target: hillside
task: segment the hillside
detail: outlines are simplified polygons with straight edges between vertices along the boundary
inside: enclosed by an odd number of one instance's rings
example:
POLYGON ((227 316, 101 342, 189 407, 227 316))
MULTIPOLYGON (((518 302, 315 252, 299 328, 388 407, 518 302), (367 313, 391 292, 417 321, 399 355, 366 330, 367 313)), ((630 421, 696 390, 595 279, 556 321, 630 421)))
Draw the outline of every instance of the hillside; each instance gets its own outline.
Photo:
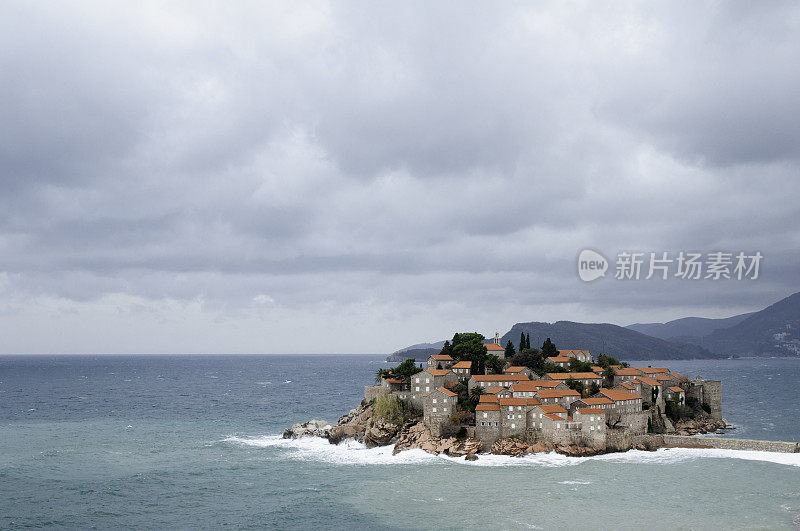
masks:
POLYGON ((409 358, 413 358, 418 361, 427 360, 428 357, 434 354, 439 354, 441 347, 439 348, 413 348, 403 349, 389 355, 386 359, 387 362, 401 362, 409 358))
POLYGON ((762 310, 751 315, 739 323, 731 327, 717 330, 699 340, 697 343, 715 352, 726 352, 730 355, 747 356, 800 356, 800 291, 762 310))
POLYGON ((677 338, 698 338, 707 336, 717 330, 735 326, 755 313, 753 312, 719 319, 690 317, 673 320, 666 323, 637 323, 627 326, 626 328, 654 337, 666 340, 677 338))
POLYGON ((509 339, 516 345, 522 332, 530 335, 532 344, 540 345, 548 336, 559 349, 587 349, 595 355, 605 353, 621 359, 687 359, 725 357, 710 352, 696 345, 673 343, 613 324, 589 324, 564 321, 553 323, 533 322, 516 324, 500 340, 504 346, 509 339))

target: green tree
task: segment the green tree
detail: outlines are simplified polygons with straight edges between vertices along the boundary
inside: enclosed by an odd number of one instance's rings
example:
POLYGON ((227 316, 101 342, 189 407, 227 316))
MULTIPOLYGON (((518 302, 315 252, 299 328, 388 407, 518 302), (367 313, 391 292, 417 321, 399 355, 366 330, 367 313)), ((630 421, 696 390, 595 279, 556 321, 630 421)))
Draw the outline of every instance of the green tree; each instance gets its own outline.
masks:
POLYGON ((506 345, 505 348, 505 352, 504 354, 507 359, 513 358, 516 354, 516 351, 512 342, 509 340, 506 345))
POLYGON ((532 370, 532 371, 540 376, 546 372, 545 367, 545 361, 540 351, 536 349, 523 349, 511 361, 512 365, 524 366, 532 370))
POLYGON ((519 349, 520 352, 525 349, 527 348, 526 345, 526 340, 524 332, 521 332, 520 338, 519 349))
POLYGON ((396 378, 403 380, 407 380, 413 375, 418 373, 422 371, 422 368, 418 367, 414 359, 413 358, 409 358, 400 363, 397 367, 390 369, 390 371, 394 376, 396 378))
POLYGON ((440 354, 447 355, 452 355, 452 346, 450 342, 451 341, 446 340, 440 352, 440 354))
POLYGON ((543 356, 548 357, 553 357, 558 355, 558 351, 556 347, 549 337, 543 343, 541 351, 543 356))
POLYGON ((572 378, 568 378, 565 382, 568 388, 578 391, 583 396, 584 387, 583 382, 579 381, 572 378))
POLYGON ((526 343, 526 348, 530 349, 531 347, 530 339, 530 335, 529 332, 526 336, 525 345, 526 343))
POLYGON ((600 392, 600 388, 596 382, 593 382, 589 388, 587 396, 592 396, 600 392))
POLYGON ((572 356, 569 360, 569 368, 570 372, 592 372, 592 364, 589 362, 583 362, 572 356))
POLYGON ((451 344, 452 348, 451 356, 456 360, 461 361, 472 361, 473 365, 474 374, 485 374, 487 350, 483 342, 484 336, 476 332, 472 333, 455 333, 451 344))
POLYGON ((486 357, 486 366, 492 373, 497 374, 502 374, 505 362, 497 356, 489 353, 486 357))

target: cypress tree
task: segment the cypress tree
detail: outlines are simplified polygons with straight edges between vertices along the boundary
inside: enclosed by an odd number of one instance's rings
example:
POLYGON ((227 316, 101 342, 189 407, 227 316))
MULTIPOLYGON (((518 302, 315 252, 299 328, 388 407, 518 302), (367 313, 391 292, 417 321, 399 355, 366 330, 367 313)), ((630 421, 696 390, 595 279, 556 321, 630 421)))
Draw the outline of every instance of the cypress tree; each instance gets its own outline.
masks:
POLYGON ((530 349, 531 348, 530 339, 530 334, 528 333, 526 337, 526 348, 530 349))
POLYGON ((513 343, 509 340, 506 345, 505 348, 505 357, 508 358, 515 357, 516 353, 513 343))
POLYGON ((524 332, 521 332, 519 347, 519 351, 521 351, 525 349, 526 347, 526 340, 524 332))

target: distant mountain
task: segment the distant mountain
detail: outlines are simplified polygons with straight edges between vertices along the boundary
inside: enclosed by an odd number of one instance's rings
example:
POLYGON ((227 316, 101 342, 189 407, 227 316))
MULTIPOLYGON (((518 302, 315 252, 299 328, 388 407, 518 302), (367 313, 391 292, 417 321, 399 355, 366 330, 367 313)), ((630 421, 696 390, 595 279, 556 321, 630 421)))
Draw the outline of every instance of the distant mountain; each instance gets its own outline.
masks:
POLYGON ((710 335, 716 330, 731 327, 743 321, 756 312, 752 312, 726 318, 718 319, 690 317, 673 320, 666 323, 637 323, 627 326, 626 328, 651 336, 667 340, 675 338, 698 338, 710 335))
POLYGON ((716 330, 708 335, 697 340, 697 344, 717 353, 740 356, 800 356, 800 291, 762 310, 751 315, 734 326, 716 330))
POLYGON ((540 345, 549 336, 558 349, 573 349, 588 350, 595 356, 601 353, 605 353, 622 360, 631 359, 637 360, 658 359, 687 359, 720 357, 697 345, 675 343, 641 333, 634 330, 611 324, 590 324, 565 321, 550 323, 541 322, 517 323, 501 339, 501 344, 505 345, 510 340, 517 347, 521 332, 531 335, 531 344, 540 345))
POLYGON ((389 355, 386 359, 387 362, 401 362, 409 358, 413 358, 418 361, 427 360, 428 357, 434 354, 438 354, 441 350, 441 348, 416 348, 418 349, 409 348, 409 349, 398 351, 389 355))
MULTIPOLYGON (((800 356, 800 291, 760 311, 721 319, 712 319, 693 317, 679 319, 663 323, 639 323, 624 327, 611 324, 592 324, 561 321, 552 324, 540 322, 518 323, 500 339, 503 346, 510 340, 517 347, 521 332, 530 333, 532 344, 539 345, 549 336, 559 349, 576 349, 589 350, 593 354, 606 353, 622 359, 687 359, 762 356, 800 356)), ((433 343, 421 343, 404 348, 391 355, 387 361, 399 361, 411 357, 422 360, 440 351, 445 341, 433 343)))

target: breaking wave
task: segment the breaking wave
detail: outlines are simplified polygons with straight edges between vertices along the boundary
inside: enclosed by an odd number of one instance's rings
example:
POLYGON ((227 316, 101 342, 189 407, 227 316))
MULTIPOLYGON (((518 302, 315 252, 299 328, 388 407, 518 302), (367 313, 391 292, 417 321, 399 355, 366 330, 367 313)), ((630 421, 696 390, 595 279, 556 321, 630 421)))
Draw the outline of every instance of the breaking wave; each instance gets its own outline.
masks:
POLYGON ((699 449, 679 448, 661 449, 654 452, 634 450, 589 457, 569 457, 553 452, 528 455, 523 457, 483 454, 475 461, 466 461, 464 457, 437 456, 417 449, 404 451, 392 456, 393 446, 370 448, 354 440, 347 440, 338 445, 331 444, 325 439, 314 437, 305 437, 298 439, 284 439, 278 435, 256 437, 231 436, 221 442, 241 446, 282 449, 287 451, 286 457, 299 460, 310 460, 336 464, 361 465, 396 465, 444 463, 455 463, 463 465, 496 467, 525 466, 555 467, 576 466, 588 461, 602 461, 614 463, 649 464, 669 464, 708 458, 721 459, 735 459, 768 462, 782 465, 800 467, 800 454, 716 449, 699 449))

